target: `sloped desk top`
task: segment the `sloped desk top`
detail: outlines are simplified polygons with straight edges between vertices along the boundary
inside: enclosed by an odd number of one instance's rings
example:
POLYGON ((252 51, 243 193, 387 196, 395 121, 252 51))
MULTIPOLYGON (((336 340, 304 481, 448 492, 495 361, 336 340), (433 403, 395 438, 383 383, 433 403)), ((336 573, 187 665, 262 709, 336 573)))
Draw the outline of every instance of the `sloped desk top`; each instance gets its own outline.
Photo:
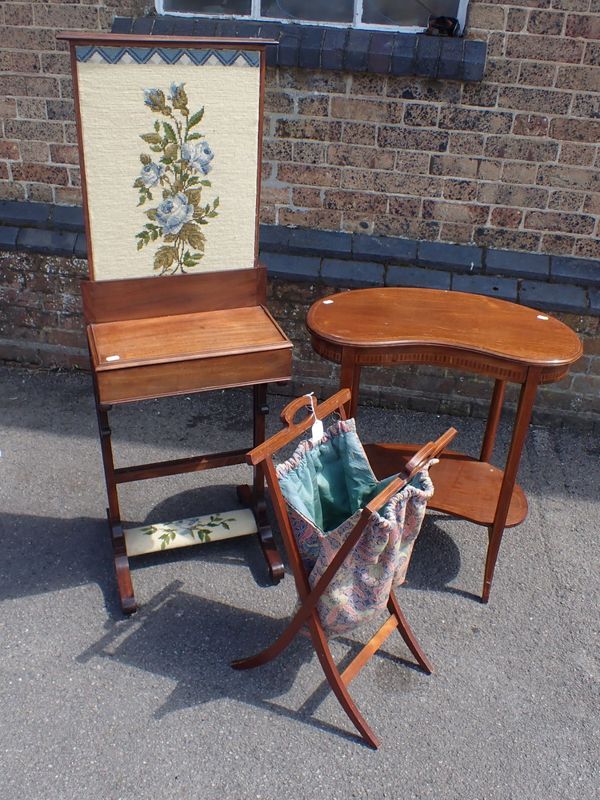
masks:
POLYGON ((107 322, 93 323, 88 326, 88 334, 101 402, 107 404, 189 392, 289 379, 291 371, 291 343, 263 305, 240 308, 107 322))

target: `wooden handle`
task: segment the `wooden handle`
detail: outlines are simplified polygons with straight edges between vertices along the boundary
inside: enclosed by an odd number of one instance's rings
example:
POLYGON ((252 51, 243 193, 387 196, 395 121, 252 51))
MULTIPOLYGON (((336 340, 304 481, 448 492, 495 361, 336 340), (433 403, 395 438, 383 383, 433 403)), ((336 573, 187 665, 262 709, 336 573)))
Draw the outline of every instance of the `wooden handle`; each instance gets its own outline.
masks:
POLYGON ((440 454, 457 435, 457 430, 451 427, 435 441, 427 443, 416 453, 404 467, 404 474, 397 477, 367 504, 363 512, 370 514, 376 512, 390 500, 392 496, 406 486, 413 477, 433 458, 440 454))
POLYGON ((304 407, 310 407, 310 414, 306 416, 313 418, 313 409, 316 409, 318 403, 314 393, 310 395, 304 395, 290 402, 281 412, 280 417, 281 421, 285 423, 289 428, 294 422, 294 418, 299 410, 304 407))
MULTIPOLYGON (((293 417, 297 410, 306 404, 306 396, 293 401, 282 411, 281 418, 286 422, 288 427, 280 431, 256 447, 247 454, 246 459, 247 463, 255 466, 302 434, 313 424, 314 418, 312 412, 301 423, 293 423, 293 417)), ((330 414, 337 411, 343 420, 345 417, 344 404, 348 402, 351 396, 350 389, 342 389, 325 401, 315 405, 315 415, 317 419, 324 419, 330 414)))
POLYGON ((433 458, 435 458, 447 447, 457 434, 457 429, 451 427, 434 442, 429 442, 413 455, 413 456, 406 464, 404 468, 405 473, 412 476, 426 463, 433 458))
POLYGON ((304 395, 290 402, 281 412, 280 419, 290 427, 294 424, 294 417, 298 411, 304 407, 310 407, 310 412, 304 420, 295 424, 301 425, 312 420, 316 416, 317 419, 322 419, 330 413, 330 410, 322 412, 326 405, 328 409, 333 405, 338 407, 346 403, 350 398, 350 389, 343 389, 334 395, 326 402, 319 404, 314 394, 304 395))

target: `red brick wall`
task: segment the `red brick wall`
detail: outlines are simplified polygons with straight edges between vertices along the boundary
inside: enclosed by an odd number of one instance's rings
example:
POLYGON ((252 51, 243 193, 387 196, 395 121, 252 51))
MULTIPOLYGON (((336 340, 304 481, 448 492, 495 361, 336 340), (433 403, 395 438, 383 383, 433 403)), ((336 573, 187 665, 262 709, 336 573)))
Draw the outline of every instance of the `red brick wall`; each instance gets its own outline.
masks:
MULTIPOLYGON (((262 218, 264 222, 459 242, 474 242, 485 246, 600 258, 600 0, 514 0, 508 3, 471 1, 469 36, 488 40, 489 56, 485 81, 472 84, 455 82, 300 70, 277 70, 269 73, 262 218)), ((68 64, 64 48, 54 40, 57 29, 109 29, 113 15, 141 14, 152 3, 142 0, 83 0, 79 2, 19 2, 4 0, 0 7, 0 107, 3 124, 0 139, 0 198, 29 199, 69 204, 81 202, 68 64)))
POLYGON ((3 0, 0 4, 0 142, 0 199, 25 199, 62 204, 81 204, 81 198, 69 62, 66 45, 56 41, 56 33, 63 30, 110 30, 114 15, 142 14, 154 4, 149 0, 38 0, 31 1, 3 0))
POLYGON ((265 222, 478 244, 493 247, 600 258, 600 0, 515 0, 509 3, 471 1, 469 36, 488 41, 488 63, 485 81, 474 84, 367 75, 280 70, 269 75, 268 110, 263 218, 265 222))

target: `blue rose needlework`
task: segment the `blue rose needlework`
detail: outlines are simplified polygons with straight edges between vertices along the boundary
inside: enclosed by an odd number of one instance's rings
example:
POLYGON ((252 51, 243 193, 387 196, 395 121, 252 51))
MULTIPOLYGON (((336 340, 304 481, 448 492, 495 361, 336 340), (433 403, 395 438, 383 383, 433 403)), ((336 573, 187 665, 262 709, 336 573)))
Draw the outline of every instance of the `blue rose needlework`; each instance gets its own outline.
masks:
POLYGON ((190 114, 185 85, 173 83, 167 95, 160 89, 151 88, 144 90, 144 102, 157 117, 150 133, 141 134, 140 138, 147 143, 153 156, 143 152, 140 156, 141 170, 133 185, 139 196, 138 207, 160 199, 160 203, 144 211, 148 221, 136 236, 138 251, 155 241, 161 243, 154 255, 154 269, 158 275, 170 275, 196 267, 204 255, 206 237, 202 228, 218 215, 219 197, 208 203, 202 201, 203 188, 211 188, 211 182, 206 177, 211 170, 214 153, 198 127, 204 116, 204 108, 190 114))

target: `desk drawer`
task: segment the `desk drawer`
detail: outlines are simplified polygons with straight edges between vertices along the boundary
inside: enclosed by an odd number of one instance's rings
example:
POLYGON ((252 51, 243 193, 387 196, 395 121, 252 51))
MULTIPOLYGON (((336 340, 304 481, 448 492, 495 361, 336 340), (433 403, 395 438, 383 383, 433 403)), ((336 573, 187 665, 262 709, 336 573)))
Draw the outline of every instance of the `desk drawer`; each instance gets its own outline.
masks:
POLYGON ((135 366, 97 372, 100 404, 107 405, 194 392, 289 380, 291 376, 291 343, 290 346, 272 350, 214 357, 135 366))

